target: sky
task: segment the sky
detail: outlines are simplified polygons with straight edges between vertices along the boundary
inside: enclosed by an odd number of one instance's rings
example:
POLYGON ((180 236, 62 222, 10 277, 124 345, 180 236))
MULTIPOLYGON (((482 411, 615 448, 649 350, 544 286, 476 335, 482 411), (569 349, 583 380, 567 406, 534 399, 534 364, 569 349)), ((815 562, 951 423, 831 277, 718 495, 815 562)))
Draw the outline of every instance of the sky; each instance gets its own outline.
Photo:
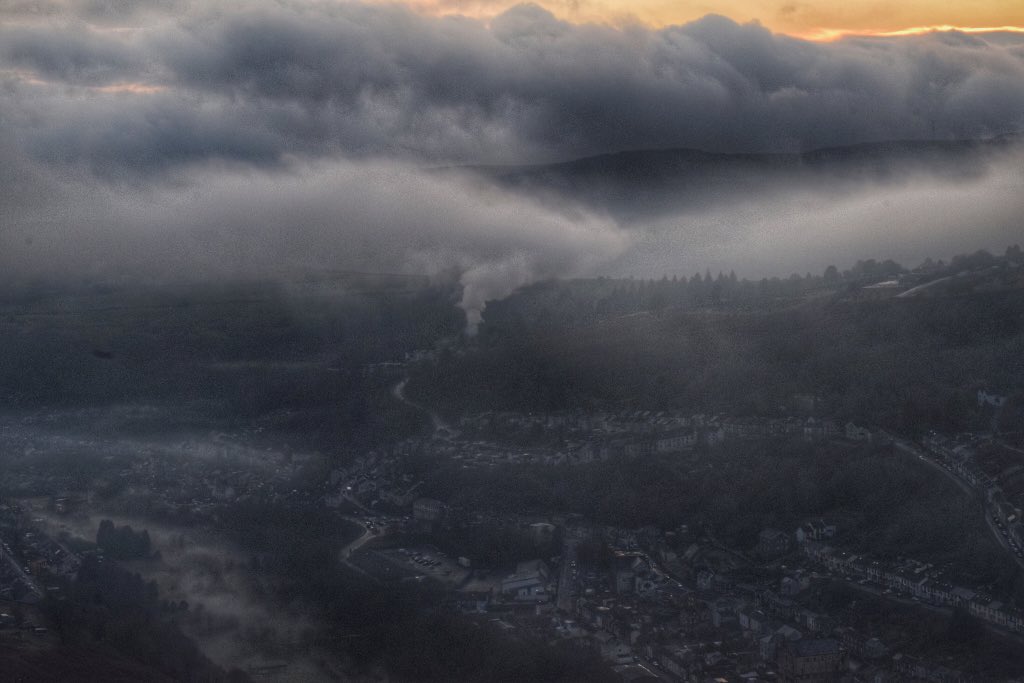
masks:
POLYGON ((1019 3, 842 3, 729 4, 555 2, 551 7, 415 0, 413 5, 321 0, 0 0, 0 278, 111 280, 278 276, 312 268, 461 273, 467 313, 476 317, 486 301, 540 278, 607 274, 649 277, 723 267, 754 277, 823 268, 829 262, 898 255, 908 259, 982 247, 997 248, 1020 231, 1024 182, 1017 152, 985 159, 985 172, 953 180, 924 168, 882 184, 872 179, 828 191, 786 186, 769 199, 719 198, 694 211, 629 221, 590 204, 510 191, 462 168, 485 164, 537 164, 635 149, 690 148, 726 153, 791 152, 892 140, 988 139, 1024 131, 1024 34, 1014 30, 906 32, 918 26, 1011 27, 1023 24, 1019 3))
MULTIPOLYGON (((670 0, 550 0, 539 3, 557 16, 577 23, 588 22, 622 25, 638 23, 654 27, 688 23, 710 14, 722 14, 742 23, 756 21, 774 31, 793 36, 817 40, 833 40, 846 35, 874 35, 890 33, 916 33, 940 27, 970 31, 996 28, 1024 30, 1024 5, 1016 0, 985 0, 955 3, 932 0, 906 0, 902 2, 884 2, 880 0, 817 1, 779 0, 770 3, 763 0, 721 0, 701 2, 670 0)), ((516 4, 515 0, 413 0, 412 4, 418 11, 435 14, 460 14, 486 18, 498 15, 516 4)))

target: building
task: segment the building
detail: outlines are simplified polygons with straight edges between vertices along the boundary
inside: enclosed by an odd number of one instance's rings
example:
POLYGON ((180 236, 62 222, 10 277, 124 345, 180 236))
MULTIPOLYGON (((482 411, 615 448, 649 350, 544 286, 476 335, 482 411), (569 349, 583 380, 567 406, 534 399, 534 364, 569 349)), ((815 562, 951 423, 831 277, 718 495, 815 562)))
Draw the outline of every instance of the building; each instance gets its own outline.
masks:
POLYGON ((685 430, 677 430, 663 434, 656 439, 654 447, 655 451, 660 454, 680 452, 691 449, 696 446, 698 439, 697 432, 687 429, 685 430))
POLYGON ((793 641, 786 640, 779 644, 777 656, 779 683, 831 683, 838 680, 845 664, 846 654, 835 639, 802 639, 793 641))
POLYGON ((428 522, 434 522, 438 521, 443 517, 445 508, 443 503, 434 499, 424 498, 419 498, 414 501, 413 506, 413 517, 417 520, 428 522))
POLYGON ((845 426, 845 435, 848 440, 862 442, 871 443, 873 439, 872 431, 864 427, 861 427, 852 422, 848 422, 845 426))
POLYGON ((804 524, 796 530, 795 535, 797 542, 802 544, 809 540, 820 541, 826 539, 833 538, 837 531, 836 526, 832 524, 828 524, 819 519, 819 520, 810 521, 804 524))
POLYGON ((534 543, 541 544, 546 543, 551 541, 555 532, 555 526, 546 522, 538 522, 530 525, 530 534, 534 543))
POLYGON ((1007 400, 1006 396, 995 394, 983 389, 977 392, 977 400, 979 407, 983 407, 987 406, 999 408, 1003 407, 1007 400))
POLYGON ((759 533, 756 551, 764 557, 769 558, 779 557, 789 551, 790 547, 789 535, 777 529, 769 528, 763 530, 759 533))
POLYGON ((551 596, 547 589, 550 573, 546 563, 538 559, 518 564, 514 573, 502 580, 501 585, 502 594, 517 601, 542 602, 549 600, 551 596))

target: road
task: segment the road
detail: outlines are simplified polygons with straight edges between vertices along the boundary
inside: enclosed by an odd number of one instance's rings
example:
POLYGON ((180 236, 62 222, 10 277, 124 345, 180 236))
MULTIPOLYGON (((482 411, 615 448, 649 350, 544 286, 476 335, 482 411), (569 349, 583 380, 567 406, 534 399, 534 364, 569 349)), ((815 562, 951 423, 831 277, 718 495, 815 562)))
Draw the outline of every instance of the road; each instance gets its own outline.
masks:
POLYGON ((6 559, 15 572, 19 575, 27 587, 40 598, 44 597, 44 593, 32 576, 27 573, 13 556, 0 548, 0 557, 6 559))
POLYGON ((564 538, 562 563, 557 590, 557 600, 556 605, 559 610, 568 613, 573 612, 573 594, 574 590, 577 556, 577 546, 579 541, 573 531, 565 530, 564 538))
POLYGON ((364 570, 350 561, 351 556, 357 551, 366 543, 379 536, 369 529, 362 521, 355 517, 345 516, 344 519, 363 528, 363 534, 344 547, 339 552, 339 561, 348 568, 362 575, 372 579, 374 578, 364 570))
POLYGON ((714 547, 735 557, 744 564, 750 564, 751 560, 741 553, 735 550, 730 548, 717 539, 710 524, 704 526, 703 530, 714 547))
POLYGON ((1020 568, 1024 569, 1024 558, 1017 557, 1006 538, 992 521, 992 516, 987 503, 984 499, 984 493, 972 486, 952 472, 941 466, 926 453, 915 446, 905 441, 894 439, 893 443, 899 449, 918 458, 922 462, 941 473, 953 482, 971 498, 980 498, 982 502, 983 514, 986 524, 999 546, 1005 550, 1020 568))
POLYGON ((1010 546, 1007 538, 1003 536, 1001 531, 997 527, 993 521, 991 516, 986 510, 985 518, 988 526, 999 543, 1014 559, 1020 568, 1024 569, 1024 558, 1017 557, 1013 550, 1010 546))
POLYGON ((894 440, 894 445, 901 450, 916 457, 924 463, 947 477, 969 496, 973 497, 978 495, 978 492, 965 481, 940 465, 933 460, 925 453, 912 444, 899 440, 894 440))
POLYGON ((396 384, 392 390, 392 396, 397 400, 409 406, 426 413, 429 417, 433 426, 435 438, 450 440, 458 436, 458 431, 453 428, 444 421, 437 412, 430 409, 407 398, 405 391, 408 381, 407 377, 396 384))

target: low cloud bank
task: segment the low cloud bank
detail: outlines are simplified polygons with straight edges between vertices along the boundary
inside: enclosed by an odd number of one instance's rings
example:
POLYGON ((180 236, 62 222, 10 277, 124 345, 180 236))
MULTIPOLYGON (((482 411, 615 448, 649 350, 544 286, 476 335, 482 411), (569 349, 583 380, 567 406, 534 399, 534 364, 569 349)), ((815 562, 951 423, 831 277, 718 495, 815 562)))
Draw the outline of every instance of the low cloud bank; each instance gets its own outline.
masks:
POLYGON ((777 273, 804 244, 837 245, 850 252, 884 253, 891 247, 941 252, 957 222, 980 247, 1006 234, 1005 218, 1019 207, 1019 177, 1001 171, 961 182, 954 193, 926 194, 893 199, 888 189, 868 186, 805 198, 798 187, 753 209, 729 209, 733 196, 710 200, 700 215, 617 223, 596 208, 504 191, 482 180, 429 168, 463 164, 541 162, 625 149, 691 147, 717 151, 799 150, 875 140, 986 137, 1024 129, 1024 38, 1011 35, 976 36, 953 33, 886 39, 851 38, 828 44, 809 43, 717 16, 663 29, 568 24, 535 5, 517 6, 490 21, 423 16, 399 5, 283 0, 207 3, 178 0, 41 0, 0 6, 0 175, 0 266, 6 277, 152 278, 253 276, 316 267, 429 273, 457 269, 466 288, 463 304, 472 325, 486 301, 539 278, 611 272, 674 272, 700 262, 777 273), (893 221, 916 226, 901 244, 876 227, 893 221), (964 202, 939 215, 929 209, 957 195, 964 202), (895 208, 889 212, 870 209, 888 200, 895 208))

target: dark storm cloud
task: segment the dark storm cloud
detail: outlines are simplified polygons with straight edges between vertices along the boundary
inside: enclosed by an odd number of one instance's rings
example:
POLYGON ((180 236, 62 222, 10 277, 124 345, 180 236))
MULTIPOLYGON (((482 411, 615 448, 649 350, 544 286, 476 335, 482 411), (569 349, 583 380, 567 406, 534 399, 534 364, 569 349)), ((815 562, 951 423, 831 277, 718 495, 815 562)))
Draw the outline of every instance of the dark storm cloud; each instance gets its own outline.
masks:
POLYGON ((79 26, 79 30, 65 32, 59 41, 55 39, 52 29, 34 26, 0 27, 0 58, 10 67, 29 71, 38 78, 65 83, 87 85, 104 85, 113 81, 134 77, 144 66, 141 56, 129 46, 119 41, 113 41, 85 26, 79 26))
POLYGON ((5 0, 0 6, 0 21, 35 19, 44 18, 79 19, 96 24, 122 26, 156 13, 168 14, 185 11, 191 3, 186 0, 5 0))
MULTIPOLYGON (((47 18, 6 30, 0 57, 7 68, 30 72, 37 80, 85 85, 125 82, 165 88, 162 117, 154 118, 144 102, 119 102, 123 114, 109 126, 115 134, 129 117, 143 120, 128 129, 148 128, 159 150, 173 137, 195 152, 178 155, 127 155, 127 166, 202 160, 203 154, 188 139, 218 128, 208 120, 219 116, 253 140, 256 151, 209 146, 209 157, 259 162, 287 155, 384 154, 437 162, 519 161, 571 157, 629 148, 692 147, 722 151, 793 150, 885 139, 982 136, 1020 130, 1024 123, 1024 63, 1020 39, 941 34, 901 39, 851 39, 831 44, 808 43, 714 16, 686 25, 657 30, 568 24, 536 6, 518 6, 491 21, 424 17, 400 7, 345 3, 277 2, 176 6, 177 12, 158 12, 167 2, 129 3, 154 19, 131 30, 116 31, 82 17, 115 15, 116 3, 68 3, 74 22, 47 18)), ((56 111, 74 127, 78 103, 67 103, 72 112, 56 111)), ((91 127, 92 107, 80 113, 91 127)))
MULTIPOLYGON (((280 116, 264 107, 234 107, 230 115, 220 106, 205 106, 195 99, 190 107, 179 97, 158 92, 151 96, 132 98, 89 97, 71 104, 59 97, 44 97, 33 101, 31 112, 47 119, 47 126, 25 129, 22 138, 24 148, 38 160, 56 164, 68 164, 85 167, 104 179, 125 180, 178 166, 219 160, 258 166, 279 166, 286 151, 313 153, 311 137, 297 136, 287 125, 291 117, 284 113, 280 116), (262 116, 261 125, 246 126, 244 122, 262 116)), ((298 124, 298 130, 307 130, 309 123, 304 117, 298 124)))
MULTIPOLYGON (((715 16, 688 25, 657 30, 608 28, 564 23, 538 7, 520 6, 485 24, 467 20, 422 18, 397 8, 343 6, 329 16, 276 10, 245 19, 198 23, 185 31, 186 41, 167 46, 166 61, 183 86, 251 98, 297 102, 344 117, 388 119, 379 138, 352 138, 347 144, 462 158, 470 152, 457 144, 462 134, 504 130, 534 156, 575 156, 626 148, 680 146, 729 151, 796 149, 881 139, 992 134, 1019 128, 1024 107, 1024 62, 1009 50, 978 39, 937 35, 898 41, 849 40, 839 44, 813 44, 773 34, 757 25, 743 25, 715 16), (407 135, 411 129, 425 137, 425 144, 407 135)), ((481 153, 502 159, 513 155, 498 145, 481 153)))

